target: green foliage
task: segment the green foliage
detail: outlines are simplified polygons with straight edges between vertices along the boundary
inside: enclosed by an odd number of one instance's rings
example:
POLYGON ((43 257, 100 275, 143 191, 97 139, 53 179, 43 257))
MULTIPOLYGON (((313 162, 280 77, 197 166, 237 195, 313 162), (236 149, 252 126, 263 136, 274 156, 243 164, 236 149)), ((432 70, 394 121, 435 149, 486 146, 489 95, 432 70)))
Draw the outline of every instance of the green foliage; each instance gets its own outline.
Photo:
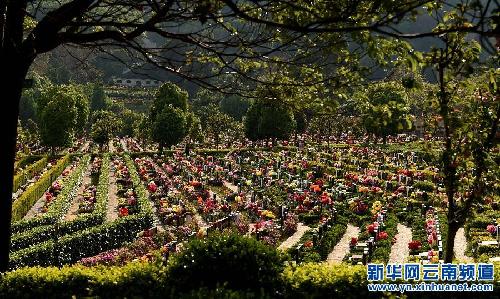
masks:
POLYGON ((434 183, 426 180, 427 181, 418 181, 413 184, 413 187, 422 191, 425 191, 430 192, 434 191, 436 187, 434 183))
POLYGON ((60 147, 70 145, 74 136, 82 133, 87 123, 89 110, 88 105, 88 99, 79 87, 72 85, 61 85, 59 86, 50 86, 42 90, 41 95, 37 103, 40 125, 40 132, 43 145, 51 147, 60 147))
POLYGON ((363 114, 363 124, 368 133, 371 133, 384 138, 389 135, 393 135, 402 132, 411 128, 412 124, 409 115, 409 108, 407 104, 407 96, 403 89, 397 84, 393 82, 378 83, 367 89, 365 94, 360 98, 364 103, 362 108, 363 114))
POLYGON ((239 236, 235 234, 227 235, 217 234, 206 239, 190 241, 186 249, 172 259, 168 272, 169 284, 176 287, 177 292, 181 293, 188 292, 193 289, 203 288, 214 289, 219 285, 225 285, 228 289, 239 290, 249 290, 258 292, 262 289, 270 289, 277 288, 279 284, 279 275, 283 269, 283 261, 276 249, 265 245, 252 238, 239 236))
MULTIPOLYGON (((24 219, 17 221, 12 224, 12 231, 17 232, 23 231, 42 225, 51 224, 56 222, 65 215, 74 198, 78 185, 82 178, 90 160, 90 156, 86 155, 79 161, 79 165, 77 167, 63 182, 63 189, 56 198, 49 206, 47 212, 42 215, 28 219, 24 219)), ((49 186, 55 178, 46 186, 49 186)))
MULTIPOLYGON (((322 263, 307 263, 297 266, 288 266, 278 274, 282 288, 277 294, 274 290, 245 291, 221 285, 217 289, 211 288, 198 288, 194 277, 195 286, 181 295, 176 291, 176 286, 170 284, 171 280, 169 268, 157 263, 132 262, 123 266, 99 267, 85 267, 81 265, 65 266, 60 268, 54 267, 36 267, 24 268, 3 274, 0 280, 0 298, 64 298, 72 296, 78 298, 94 297, 103 298, 251 298, 274 298, 278 297, 287 298, 396 298, 399 294, 369 292, 367 288, 366 271, 366 266, 358 265, 354 266, 345 264, 333 265, 322 263)), ((477 293, 473 296, 480 298, 490 298, 499 292, 500 284, 500 263, 494 263, 495 275, 494 292, 477 293)), ((438 298, 442 294, 417 292, 405 294, 408 298, 438 298)), ((220 273, 207 272, 204 276, 216 276, 220 273)))
POLYGON ((285 285, 285 298, 328 298, 336 295, 342 298, 369 298, 380 295, 368 292, 366 285, 366 266, 327 265, 314 263, 306 263, 296 267, 287 267, 283 273, 283 279, 287 282, 285 285))
POLYGON ((256 140, 269 138, 278 139, 285 139, 289 138, 296 125, 291 108, 285 104, 280 102, 269 100, 258 100, 253 103, 247 112, 245 120, 245 129, 247 137, 252 140, 256 140))
POLYGON ((224 134, 228 137, 233 136, 233 137, 241 135, 239 129, 238 124, 240 124, 227 114, 222 112, 219 106, 212 104, 208 104, 208 106, 198 108, 197 113, 199 115, 202 126, 207 135, 212 136, 215 140, 217 145, 224 136, 224 134))
POLYGON ((104 86, 100 84, 94 84, 93 88, 90 107, 91 111, 106 110, 110 105, 110 100, 108 99, 106 94, 104 90, 104 86))
POLYGON ((166 107, 157 115, 155 120, 152 125, 152 139, 160 144, 160 149, 162 150, 164 146, 169 147, 178 143, 186 136, 188 129, 185 114, 181 109, 173 107, 174 106, 170 105, 166 107))
POLYGON ((165 274, 158 265, 148 263, 134 262, 121 267, 101 267, 89 268, 79 265, 61 267, 63 268, 52 267, 42 268, 44 267, 23 268, 4 275, 0 281, 0 297, 5 298, 64 298, 74 296, 78 298, 83 297, 92 297, 97 296, 101 298, 145 297, 162 298, 162 286, 161 281, 165 280, 165 274))
POLYGON ((165 82, 159 89, 153 102, 150 112, 150 120, 154 123, 163 110, 170 105, 183 111, 186 112, 188 108, 188 102, 187 104, 188 97, 188 93, 175 84, 170 82, 165 82))
POLYGON ((188 118, 187 122, 189 125, 188 137, 193 141, 198 142, 203 142, 204 138, 204 136, 201 123, 200 118, 195 115, 195 114, 191 112, 189 113, 188 114, 188 118))
MULTIPOLYGON (((51 208, 46 214, 38 219, 34 219, 23 222, 25 231, 13 235, 11 242, 11 251, 23 249, 38 243, 44 242, 53 238, 59 237, 104 223, 106 217, 108 197, 109 179, 109 154, 105 154, 100 171, 99 181, 97 187, 95 209, 90 213, 81 215, 72 221, 67 221, 56 224, 66 211, 62 205, 57 205, 58 209, 51 208)), ((71 202, 72 194, 64 189, 60 196, 64 196, 63 202, 71 202)), ((16 223, 17 230, 19 230, 21 222, 16 223)), ((77 182, 82 174, 74 177, 77 182)))
POLYGON ((98 111, 93 114, 93 122, 91 130, 91 136, 94 142, 98 143, 100 145, 107 144, 111 138, 117 134, 119 130, 123 127, 121 120, 116 117, 113 113, 106 111, 98 111))
POLYGON ((385 222, 385 227, 382 229, 388 234, 388 238, 384 240, 378 240, 376 247, 372 254, 371 258, 371 262, 375 262, 386 263, 389 261, 390 254, 392 246, 392 238, 398 233, 397 228, 398 220, 395 214, 391 212, 388 216, 385 222))
POLYGON ((331 228, 326 231, 318 247, 318 251, 320 255, 323 260, 327 258, 328 254, 332 251, 335 246, 340 240, 344 234, 347 228, 347 224, 342 222, 333 224, 331 228))
POLYGON ((231 96, 227 96, 222 99, 219 104, 220 110, 224 113, 230 116, 236 120, 241 121, 250 107, 250 100, 237 96, 233 95, 231 96))
POLYGON ((121 114, 120 116, 121 122, 121 126, 120 135, 123 136, 139 136, 140 134, 140 129, 139 127, 142 121, 145 117, 144 114, 138 113, 133 111, 129 109, 125 109, 121 114))

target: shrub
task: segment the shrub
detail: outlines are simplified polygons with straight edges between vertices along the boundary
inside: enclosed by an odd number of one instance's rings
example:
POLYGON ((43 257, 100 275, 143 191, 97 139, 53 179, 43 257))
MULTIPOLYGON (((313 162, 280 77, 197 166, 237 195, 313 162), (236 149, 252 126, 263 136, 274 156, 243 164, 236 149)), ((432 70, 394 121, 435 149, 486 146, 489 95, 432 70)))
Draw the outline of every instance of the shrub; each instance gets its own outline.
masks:
MULTIPOLYGON (((86 267, 78 265, 59 268, 53 267, 44 268, 40 267, 25 268, 2 274, 0 281, 0 298, 80 298, 84 297, 103 298, 246 298, 399 298, 400 293, 393 293, 367 292, 366 267, 341 264, 335 265, 308 263, 297 266, 289 266, 278 272, 277 276, 281 281, 282 289, 256 290, 245 290, 233 289, 228 285, 219 284, 218 288, 206 287, 200 287, 196 282, 196 278, 201 275, 217 277, 225 273, 217 272, 195 273, 192 278, 193 287, 180 294, 175 289, 169 268, 157 262, 151 263, 133 262, 120 267, 86 267)), ((494 292, 475 293, 474 298, 497 298, 500 286, 500 263, 495 263, 495 273, 494 292)), ((403 294, 409 298, 443 298, 443 292, 416 292, 403 294)), ((446 293, 448 298, 461 298, 460 294, 452 293, 446 293)))
POLYGON ((435 187, 435 185, 433 182, 427 181, 418 181, 413 184, 413 187, 422 191, 430 192, 434 191, 435 187))
POLYGON ((202 240, 194 239, 188 244, 187 248, 178 255, 172 257, 168 273, 169 285, 176 286, 176 293, 186 293, 193 289, 203 288, 214 289, 219 285, 223 285, 230 289, 237 290, 246 290, 258 292, 262 289, 271 290, 279 286, 279 275, 283 269, 283 259, 276 249, 265 245, 254 239, 234 234, 226 235, 216 234, 202 240))

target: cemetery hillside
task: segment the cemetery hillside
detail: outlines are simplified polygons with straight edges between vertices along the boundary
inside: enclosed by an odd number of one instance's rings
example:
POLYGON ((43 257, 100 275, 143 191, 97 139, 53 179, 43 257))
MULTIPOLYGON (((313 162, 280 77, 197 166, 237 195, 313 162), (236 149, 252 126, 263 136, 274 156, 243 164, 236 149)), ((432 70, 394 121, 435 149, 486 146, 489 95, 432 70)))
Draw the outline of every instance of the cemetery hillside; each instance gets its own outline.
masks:
POLYGON ((500 67, 500 6, 498 0, 340 0, 336 1, 158 0, 78 0, 50 1, 0 0, 0 70, 6 74, 0 82, 2 90, 0 176, 0 298, 500 298, 500 67))

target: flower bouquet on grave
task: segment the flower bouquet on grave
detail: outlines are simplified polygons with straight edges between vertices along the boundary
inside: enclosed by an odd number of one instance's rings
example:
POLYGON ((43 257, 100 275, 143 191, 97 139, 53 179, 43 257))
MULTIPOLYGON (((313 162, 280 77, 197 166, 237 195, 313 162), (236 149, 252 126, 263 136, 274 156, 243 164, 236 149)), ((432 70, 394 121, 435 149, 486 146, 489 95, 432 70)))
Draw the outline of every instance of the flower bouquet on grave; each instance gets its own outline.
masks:
POLYGON ((495 235, 497 231, 497 226, 496 226, 492 224, 488 224, 490 225, 487 225, 486 229, 491 235, 495 235))
POLYGON ((379 223, 378 222, 374 222, 370 224, 368 224, 366 229, 369 234, 373 236, 374 236, 375 232, 375 230, 377 230, 379 226, 379 223))
POLYGON ((412 240, 412 241, 408 243, 408 247, 410 251, 410 254, 414 255, 415 254, 416 254, 418 250, 420 250, 422 247, 422 245, 420 241, 418 240, 412 240))
POLYGON ((125 217, 129 215, 129 211, 127 207, 123 206, 124 207, 121 207, 118 209, 119 213, 119 217, 125 217))
POLYGON ((261 210, 260 212, 259 210, 259 215, 264 218, 269 220, 271 219, 275 219, 276 217, 272 211, 268 210, 261 210))
POLYGON ((439 262, 439 259, 438 252, 435 251, 431 249, 428 251, 427 258, 430 263, 435 263, 439 262))
POLYGON ((380 231, 382 232, 379 232, 376 238, 378 240, 386 240, 388 237, 388 233, 384 231, 380 231))
POLYGON ((358 242, 358 238, 354 237, 352 237, 350 241, 349 246, 351 249, 351 250, 356 246, 358 242))
POLYGON ((52 184, 49 190, 54 196, 56 196, 61 192, 63 185, 61 181, 59 180, 58 180, 52 184))
POLYGON ((84 201, 80 201, 79 204, 78 213, 91 213, 94 209, 94 203, 92 202, 84 201))
POLYGON ((378 214, 381 210, 382 208, 382 204, 381 202, 377 200, 378 201, 373 202, 372 206, 371 213, 374 215, 378 214))
POLYGON ((47 193, 46 191, 44 195, 45 197, 45 201, 46 203, 50 203, 55 197, 49 190, 47 193))

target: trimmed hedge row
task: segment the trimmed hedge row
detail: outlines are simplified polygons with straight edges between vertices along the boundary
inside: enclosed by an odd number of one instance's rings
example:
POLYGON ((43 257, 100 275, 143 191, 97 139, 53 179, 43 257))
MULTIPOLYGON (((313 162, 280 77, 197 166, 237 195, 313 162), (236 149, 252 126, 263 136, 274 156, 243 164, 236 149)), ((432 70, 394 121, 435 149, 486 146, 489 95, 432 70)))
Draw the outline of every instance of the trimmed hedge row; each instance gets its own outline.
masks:
POLYGON ((14 163, 14 170, 16 175, 17 173, 17 171, 21 168, 22 168, 31 163, 33 163, 42 158, 38 155, 26 155, 24 156, 14 163))
MULTIPOLYGON (((232 290, 224 287, 222 282, 217 290, 206 288, 198 289, 194 288, 190 293, 182 295, 175 286, 170 283, 170 275, 169 268, 157 263, 133 262, 121 267, 86 267, 79 265, 63 267, 59 269, 55 267, 44 268, 40 267, 25 268, 4 274, 0 280, 0 298, 66 298, 75 297, 124 298, 254 298, 400 298, 402 294, 396 293, 368 292, 365 266, 339 265, 330 265, 323 263, 308 263, 294 267, 290 266, 285 268, 281 275, 281 284, 279 290, 268 289, 254 290, 232 290)), ((495 292, 474 292, 474 298, 497 298, 500 294, 500 263, 495 263, 495 292)), ((404 294, 408 298, 442 298, 445 294, 441 292, 415 292, 404 294)), ((446 298, 462 298, 456 293, 446 292, 446 298)))
MULTIPOLYGON (((52 224, 58 221, 65 213, 69 207, 77 191, 89 162, 91 156, 87 155, 82 158, 77 167, 65 181, 62 191, 55 200, 49 207, 47 212, 40 216, 24 220, 20 220, 12 224, 11 229, 13 233, 21 233, 39 226, 52 224)), ((38 200, 52 183, 60 174, 53 178, 43 192, 37 199, 38 200)), ((36 203, 36 200, 30 207, 36 203)), ((62 169, 66 168, 66 166, 62 169)))
POLYGON ((44 157, 32 164, 28 167, 20 171, 19 173, 15 175, 13 184, 13 188, 14 192, 15 192, 30 179, 34 177, 35 174, 41 171, 45 168, 48 163, 48 158, 44 157))
MULTIPOLYGON (((45 192, 51 185, 54 180, 62 173, 71 160, 70 155, 66 155, 61 159, 48 171, 33 185, 28 188, 12 205, 12 222, 15 222, 21 220, 36 202, 45 192)), ((15 232, 15 226, 11 229, 15 232)))
POLYGON ((337 244, 345 233, 348 225, 344 222, 340 222, 334 224, 325 234, 322 239, 319 245, 318 251, 320 255, 322 260, 325 260, 328 256, 328 255, 333 249, 337 244))
POLYGON ((145 188, 142 184, 132 161, 129 156, 125 156, 125 160, 137 195, 139 209, 139 213, 118 219, 113 222, 89 228, 58 238, 56 233, 54 240, 50 240, 25 249, 20 250, 11 255, 10 260, 10 268, 13 269, 25 266, 42 265, 40 266, 57 265, 61 265, 73 263, 84 257, 92 256, 102 252, 122 246, 124 242, 132 241, 136 236, 140 232, 151 227, 153 223, 151 206, 146 194, 145 188))
MULTIPOLYGON (((17 235, 14 235, 12 239, 11 251, 14 251, 26 248, 35 244, 49 240, 52 238, 60 237, 86 228, 96 226, 101 224, 105 221, 108 198, 109 178, 109 154, 105 154, 103 158, 96 195, 96 202, 94 211, 92 213, 81 215, 72 221, 59 223, 57 227, 52 223, 48 225, 43 225, 17 235)), ((57 218, 61 219, 64 211, 59 211, 58 214, 62 214, 57 218)), ((81 184, 77 184, 74 188, 76 191, 81 184)), ((50 220, 56 220, 53 216, 50 220)))

